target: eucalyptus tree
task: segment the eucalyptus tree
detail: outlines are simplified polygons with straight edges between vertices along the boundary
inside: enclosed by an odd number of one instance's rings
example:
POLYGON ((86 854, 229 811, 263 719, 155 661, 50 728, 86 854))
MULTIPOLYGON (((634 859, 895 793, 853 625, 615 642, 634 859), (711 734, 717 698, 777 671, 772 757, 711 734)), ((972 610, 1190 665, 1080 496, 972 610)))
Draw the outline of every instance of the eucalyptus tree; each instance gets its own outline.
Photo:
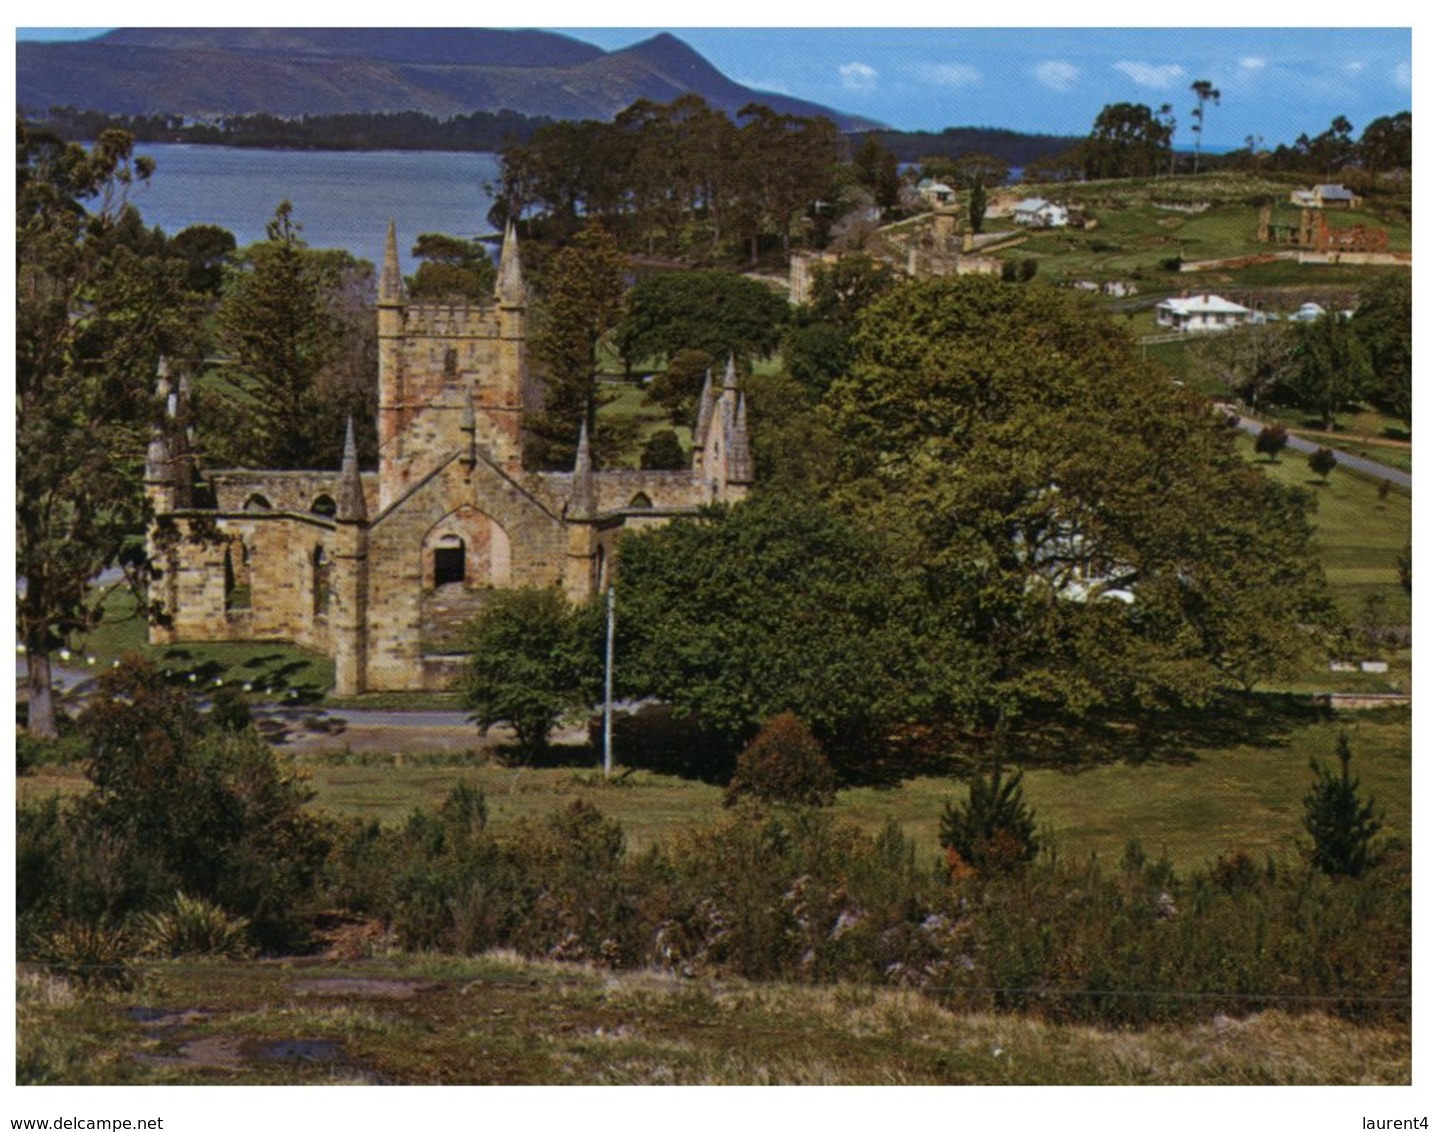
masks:
POLYGON ((1197 174, 1199 169, 1199 159, 1206 104, 1211 101, 1218 105, 1220 100, 1221 92, 1208 80, 1196 80, 1190 86, 1196 98, 1196 105, 1190 112, 1195 121, 1191 128, 1195 136, 1194 161, 1193 172, 1197 174))
POLYGON ((159 411, 152 397, 159 361, 168 355, 180 367, 197 359, 196 309, 184 287, 189 264, 147 240, 137 245, 116 235, 139 224, 126 202, 130 189, 151 177, 153 164, 134 154, 129 134, 106 130, 91 148, 32 131, 17 125, 16 260, 16 510, 17 633, 27 661, 28 729, 44 737, 57 733, 50 659, 100 620, 106 596, 91 583, 106 570, 121 565, 139 590, 145 566, 141 540, 146 516, 141 477, 151 424, 159 411))

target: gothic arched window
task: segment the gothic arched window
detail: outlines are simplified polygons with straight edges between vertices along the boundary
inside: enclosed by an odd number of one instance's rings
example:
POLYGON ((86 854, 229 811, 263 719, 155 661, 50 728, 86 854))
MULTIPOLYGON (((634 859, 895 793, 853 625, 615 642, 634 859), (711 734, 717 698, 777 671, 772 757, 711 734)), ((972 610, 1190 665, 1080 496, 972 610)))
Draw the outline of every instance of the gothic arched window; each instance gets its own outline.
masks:
POLYGON ((441 538, 433 553, 434 583, 436 587, 454 583, 464 583, 466 579, 466 554, 464 540, 455 535, 446 535, 441 538))

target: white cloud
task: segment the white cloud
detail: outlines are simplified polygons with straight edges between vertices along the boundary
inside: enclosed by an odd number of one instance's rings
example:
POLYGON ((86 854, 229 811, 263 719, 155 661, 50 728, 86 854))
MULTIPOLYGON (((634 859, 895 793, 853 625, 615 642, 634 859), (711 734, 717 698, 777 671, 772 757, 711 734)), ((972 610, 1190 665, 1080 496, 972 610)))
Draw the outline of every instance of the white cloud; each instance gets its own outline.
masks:
POLYGON ((1344 70, 1349 73, 1354 74, 1360 74, 1365 68, 1365 64, 1360 61, 1353 61, 1344 65, 1344 70))
POLYGON ((1054 90, 1063 92, 1073 88, 1080 76, 1079 69, 1068 63, 1060 61, 1046 61, 1036 67, 1034 73, 1041 83, 1054 90))
POLYGON ((1263 69, 1268 63, 1264 58, 1250 56, 1240 59, 1240 68, 1246 71, 1254 71, 1263 69))
POLYGON ((1114 63, 1115 68, 1139 85, 1160 90, 1166 90, 1181 82, 1185 74, 1184 69, 1179 64, 1153 64, 1128 61, 1114 63))
POLYGON ((839 67, 839 73, 843 84, 846 89, 852 91, 869 91, 875 88, 879 72, 868 64, 856 61, 839 67))
POLYGON ((924 79, 935 84, 955 86, 976 84, 982 80, 981 72, 968 64, 958 63, 947 63, 943 64, 921 64, 916 67, 916 72, 924 79))
POLYGON ((1399 63, 1395 66, 1393 74, 1394 80, 1397 85, 1407 90, 1411 88, 1412 84, 1412 76, 1411 65, 1408 61, 1399 63))

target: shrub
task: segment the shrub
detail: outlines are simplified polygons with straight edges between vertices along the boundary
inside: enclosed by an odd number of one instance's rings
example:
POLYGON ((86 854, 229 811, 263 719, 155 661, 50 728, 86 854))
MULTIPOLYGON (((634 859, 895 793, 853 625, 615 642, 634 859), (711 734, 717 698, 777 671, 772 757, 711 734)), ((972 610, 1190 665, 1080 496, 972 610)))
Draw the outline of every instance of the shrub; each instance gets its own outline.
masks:
POLYGON ((20 730, 16 736, 16 772, 21 775, 30 774, 36 766, 45 765, 64 766, 83 761, 86 749, 83 738, 74 734, 63 734, 56 738, 39 737, 20 730))
POLYGON ((596 698, 601 670, 597 649, 596 607, 572 607, 559 590, 536 588, 497 592, 468 629, 467 643, 473 656, 462 686, 463 699, 481 730, 504 723, 514 730, 522 757, 533 758, 545 752, 552 729, 566 712, 591 707, 596 698))
POLYGON ((947 801, 940 822, 940 842, 943 847, 951 851, 968 867, 986 875, 1013 870, 1030 862, 1037 855, 1038 845, 1033 810, 1024 802, 1021 771, 1003 779, 998 763, 988 778, 977 770, 971 780, 968 797, 957 807, 947 801))
POLYGON ((1360 780, 1350 774, 1351 757, 1347 735, 1341 734, 1335 747, 1341 768, 1337 776, 1330 767, 1311 760, 1310 765, 1315 778, 1304 798, 1304 827, 1312 842, 1307 854, 1311 865, 1330 876, 1359 876, 1375 863, 1376 857, 1370 845, 1382 826, 1373 798, 1361 801, 1358 789, 1360 780))
POLYGON ((801 720, 787 711, 769 720, 739 756, 735 774, 725 793, 724 804, 732 807, 741 797, 750 796, 767 803, 798 806, 822 806, 834 803, 836 790, 834 772, 819 743, 801 720))
POLYGON ((640 458, 640 468, 646 470, 682 470, 689 466, 690 460, 680 443, 677 433, 672 429, 664 429, 653 434, 646 443, 640 458))
POLYGON ((202 898, 191 898, 177 891, 169 908, 141 916, 139 927, 142 951, 165 958, 197 956, 244 958, 251 953, 248 937, 249 921, 243 917, 231 916, 218 906, 202 898))
POLYGON ((91 746, 87 772, 96 789, 74 809, 71 836, 106 850, 98 859, 111 861, 110 873, 96 877, 103 895, 115 906, 139 911, 156 905, 178 890, 213 902, 230 913, 250 918, 259 942, 270 947, 287 947, 300 929, 304 907, 329 847, 321 823, 302 809, 311 795, 297 774, 282 767, 271 750, 252 729, 237 733, 208 729, 183 690, 170 687, 147 660, 128 656, 121 666, 101 678, 101 688, 83 722, 91 746))
POLYGON ((1255 441, 1255 450, 1258 454, 1269 457, 1270 461, 1277 463, 1279 454, 1287 446, 1289 437, 1288 431, 1283 425, 1273 424, 1264 427, 1257 435, 1255 441))
POLYGON ((110 987, 124 989, 134 985, 134 972, 130 961, 134 951, 134 943, 127 930, 108 921, 67 921, 56 928, 45 937, 40 951, 51 972, 87 988, 110 987))
POLYGON ((213 696, 211 708, 206 718, 207 724, 212 728, 230 732, 244 731, 251 726, 253 721, 248 698, 243 691, 228 685, 218 690, 213 696))
POLYGON ((1328 448, 1320 447, 1310 454, 1307 461, 1310 470, 1323 479, 1327 480, 1327 477, 1337 465, 1338 461, 1336 456, 1332 450, 1328 448))

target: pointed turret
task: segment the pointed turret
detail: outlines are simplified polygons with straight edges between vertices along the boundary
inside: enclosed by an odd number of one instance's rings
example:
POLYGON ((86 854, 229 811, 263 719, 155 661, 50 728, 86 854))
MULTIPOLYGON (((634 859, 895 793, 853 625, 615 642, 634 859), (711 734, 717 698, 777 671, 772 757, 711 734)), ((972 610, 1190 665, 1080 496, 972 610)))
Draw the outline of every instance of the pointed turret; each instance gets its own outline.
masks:
POLYGON ((582 422, 577 450, 567 514, 573 519, 589 519, 594 517, 596 510, 596 490, 591 451, 586 422, 582 422))
POLYGON ((727 440, 727 460, 728 482, 732 484, 749 484, 753 482, 753 465, 748 428, 746 405, 742 391, 738 397, 733 420, 727 440))
POLYGON ((156 373, 157 377, 155 395, 157 399, 164 404, 166 415, 170 417, 174 416, 173 386, 171 382, 168 358, 162 355, 158 360, 156 373))
MULTIPOLYGON (((168 359, 162 355, 157 364, 156 398, 163 404, 163 420, 151 428, 151 437, 146 453, 144 476, 146 482, 171 488, 175 480, 174 452, 170 442, 170 435, 174 432, 178 406, 174 384, 171 380, 168 359)), ((175 499, 167 498, 166 507, 174 505, 175 499)))
POLYGON ((399 305, 402 301, 402 279, 400 271, 395 223, 392 216, 389 222, 379 283, 378 297, 380 305, 399 305))
POLYGON ((698 448, 703 448, 713 412, 715 401, 711 371, 707 369, 705 375, 705 380, 700 400, 693 437, 693 442, 698 448))
POLYGON ((171 380, 168 358, 162 355, 157 364, 157 375, 155 395, 162 405, 165 418, 169 421, 173 421, 178 417, 179 397, 175 382, 171 380))
POLYGON ((368 689, 368 538, 367 507, 360 473, 353 420, 348 420, 335 516, 337 522, 333 546, 332 601, 328 614, 335 660, 335 688, 339 695, 359 695, 368 689))
POLYGON ((495 295, 500 304, 506 306, 523 306, 526 301, 525 285, 523 280, 517 238, 513 222, 511 221, 506 224, 496 283, 495 295))
POLYGON ((162 432, 157 429, 153 434, 147 449, 144 470, 145 481, 155 484, 171 484, 173 476, 169 446, 162 432))
POLYGON ((347 419, 347 428, 335 517, 338 522, 361 523, 367 519, 366 503, 359 469, 353 421, 352 417, 347 419))
POLYGON ((171 415, 175 421, 177 446, 177 455, 187 455, 193 449, 194 435, 191 390, 187 375, 182 372, 175 386, 175 392, 172 396, 173 408, 171 415))
POLYGON ((731 353, 727 362, 723 387, 725 391, 734 390, 738 388, 735 360, 733 353, 731 353))

